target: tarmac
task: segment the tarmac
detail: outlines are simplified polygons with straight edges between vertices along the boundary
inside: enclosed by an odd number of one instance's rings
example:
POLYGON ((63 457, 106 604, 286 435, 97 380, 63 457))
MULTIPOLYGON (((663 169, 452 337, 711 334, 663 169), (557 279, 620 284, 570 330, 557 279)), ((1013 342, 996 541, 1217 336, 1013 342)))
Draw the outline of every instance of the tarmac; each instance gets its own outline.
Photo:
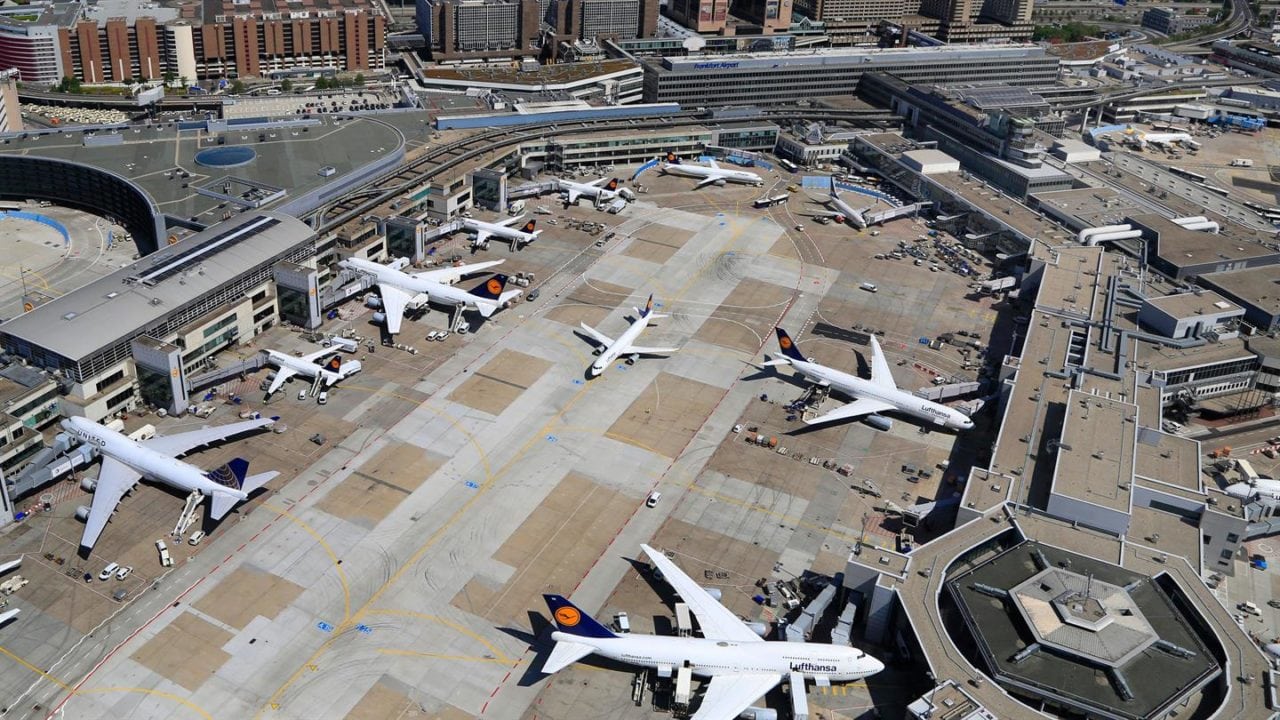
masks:
MULTIPOLYGON (((833 224, 799 231, 787 205, 761 212, 748 207, 758 188, 724 187, 690 192, 685 179, 652 177, 639 201, 616 217, 578 207, 554 211, 560 221, 519 254, 498 243, 472 259, 509 258, 503 272, 535 270, 540 294, 439 343, 421 337, 446 323, 444 311, 407 323, 400 340, 418 350, 361 352, 366 368, 331 391, 328 405, 296 400, 296 382, 263 405, 257 387, 266 371, 219 389, 217 424, 239 409, 278 413, 288 431, 248 438, 189 458, 206 468, 239 454, 283 475, 195 547, 169 540, 176 567, 160 569, 153 543, 170 531, 183 498, 144 483, 124 501, 89 561, 75 559, 75 506, 89 500, 73 483, 59 484, 56 506, 7 532, 5 547, 27 553, 22 572, 33 580, 12 599, 24 614, 3 633, 0 690, 13 717, 280 718, 651 717, 653 707, 632 705, 628 670, 583 663, 548 679, 536 672, 547 649, 542 592, 560 592, 603 619, 623 610, 634 614, 636 631, 672 626, 664 588, 633 562, 643 541, 668 550, 688 573, 722 589, 726 606, 748 619, 773 619, 775 610, 752 602, 756 580, 841 572, 855 542, 892 547, 901 523, 884 505, 945 496, 978 442, 896 421, 888 433, 857 423, 810 429, 789 418, 784 405, 804 392, 797 380, 756 368, 780 321, 807 352, 843 369, 856 369, 867 346, 809 333, 814 323, 878 328, 896 380, 904 388, 924 387, 935 374, 961 373, 957 350, 931 350, 917 339, 965 328, 988 332, 995 317, 991 299, 976 296, 965 277, 874 257, 925 233, 913 219, 895 220, 877 236, 833 224), (646 332, 643 342, 681 347, 671 358, 616 362, 600 379, 586 379, 591 347, 573 331, 581 321, 613 335, 650 292, 668 318, 646 332), (83 583, 71 569, 94 571, 112 560, 135 566, 130 580, 83 583), (603 244, 565 224, 569 217, 591 217, 616 234, 603 244), (779 449, 747 445, 738 425, 779 437, 779 449), (908 478, 900 465, 930 466, 947 459, 952 473, 908 478), (864 479, 877 485, 881 498, 849 490, 864 479), (879 294, 857 289, 866 279, 881 283, 879 294), (655 488, 664 494, 655 508, 643 504, 655 488), (129 590, 124 604, 109 598, 117 587, 129 590)), ((829 717, 855 717, 875 707, 890 717, 925 687, 893 669, 862 683, 812 693, 809 702, 829 717)), ((323 329, 377 338, 370 311, 353 303, 323 329)), ((298 333, 277 327, 240 352, 309 347, 298 333)), ((143 418, 168 430, 205 421, 143 418)), ((769 704, 786 707, 780 691, 769 704)))

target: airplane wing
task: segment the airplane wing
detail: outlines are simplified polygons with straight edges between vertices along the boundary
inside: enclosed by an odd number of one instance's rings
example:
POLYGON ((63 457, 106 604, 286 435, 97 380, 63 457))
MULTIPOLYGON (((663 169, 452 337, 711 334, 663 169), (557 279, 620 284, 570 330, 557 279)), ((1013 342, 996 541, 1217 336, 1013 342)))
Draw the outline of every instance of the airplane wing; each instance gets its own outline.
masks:
POLYGON ((566 188, 567 196, 567 202, 571 204, 575 202, 583 194, 574 188, 570 187, 566 188))
POLYGON ((646 346, 630 345, 623 353, 632 353, 644 355, 665 355, 677 352, 679 348, 650 347, 646 346))
POLYGON ((163 436, 157 436, 141 442, 141 445, 151 450, 174 457, 180 456, 194 449, 220 441, 233 436, 271 425, 275 422, 277 418, 260 418, 252 420, 211 427, 204 427, 198 430, 163 436))
POLYGON ((812 425, 859 417, 889 410, 895 410, 895 406, 885 402, 868 398, 863 398, 852 402, 816 418, 807 420, 806 424, 812 425))
POLYGON ((278 391, 283 384, 292 377, 297 374, 294 370, 284 367, 280 367, 277 371, 275 376, 268 388, 267 392, 268 396, 278 391))
POLYGON ((716 161, 712 158, 707 158, 708 165, 714 169, 719 169, 720 167, 716 161))
POLYGON ((712 184, 723 180, 723 178, 716 176, 710 176, 698 182, 694 187, 695 190, 706 185, 712 184))
POLYGON ((387 333, 394 334, 399 333, 405 310, 411 297, 407 292, 386 284, 380 284, 380 294, 386 319, 387 333))
POLYGON ((753 673, 749 674, 738 674, 716 675, 709 682, 698 709, 690 720, 733 720, 750 707, 754 702, 774 688, 782 679, 780 673, 753 673))
POLYGON ((872 353, 871 364, 871 381, 883 387, 896 388, 888 363, 875 335, 869 335, 872 353))
POLYGON ((335 348, 322 348, 311 353, 305 354, 297 358, 305 362, 311 363, 335 352, 335 348))
POLYGON ((451 266, 435 269, 413 274, 412 277, 447 284, 452 284, 468 274, 476 273, 503 263, 504 259, 482 262, 455 266, 451 266))
POLYGON ((17 617, 21 611, 18 607, 0 614, 0 626, 17 617))
POLYGON ((525 215, 519 215, 519 216, 510 218, 510 219, 500 221, 496 224, 506 227, 511 227, 520 222, 524 219, 525 215))
POLYGON ((141 475, 123 463, 103 454, 102 462, 80 545, 92 549, 121 499, 140 479, 141 475))
POLYGON ((594 329, 584 323, 580 323, 581 329, 597 343, 606 347, 611 346, 615 341, 614 339, 607 336, 594 329))
POLYGON ((492 236, 491 232, 484 230, 477 230, 473 243, 473 244, 478 246, 483 244, 488 238, 492 236))
MULTIPOLYGON (((663 554, 642 543, 641 547, 669 584, 696 615, 705 637, 712 639, 740 642, 763 642, 762 638, 749 628, 737 617, 713 598, 700 586, 691 579, 663 554)), ((736 714, 707 716, 733 718, 736 714)), ((757 695, 751 697, 748 703, 756 699, 757 695)))

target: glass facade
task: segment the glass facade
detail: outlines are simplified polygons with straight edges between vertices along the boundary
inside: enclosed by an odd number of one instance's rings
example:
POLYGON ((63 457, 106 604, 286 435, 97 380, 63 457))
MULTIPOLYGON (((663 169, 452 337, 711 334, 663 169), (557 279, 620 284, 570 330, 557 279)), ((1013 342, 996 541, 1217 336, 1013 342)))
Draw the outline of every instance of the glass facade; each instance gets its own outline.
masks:
POLYGON ((281 317, 286 321, 306 328, 310 324, 309 297, 305 292, 296 289, 278 286, 277 290, 281 317))
POLYGON ((403 258, 418 259, 418 245, 417 240, 419 223, 411 218, 398 217, 389 219, 386 223, 386 245, 389 257, 394 258, 403 258))
POLYGON ((138 383, 143 401, 150 406, 167 408, 172 407, 174 399, 169 375, 140 365, 136 365, 138 383))

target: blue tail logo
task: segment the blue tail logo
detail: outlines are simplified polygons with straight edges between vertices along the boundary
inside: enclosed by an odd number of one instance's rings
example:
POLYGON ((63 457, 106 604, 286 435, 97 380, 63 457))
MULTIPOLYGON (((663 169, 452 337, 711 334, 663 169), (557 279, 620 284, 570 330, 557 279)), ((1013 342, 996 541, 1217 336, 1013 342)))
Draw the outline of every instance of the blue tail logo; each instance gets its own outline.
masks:
POLYGON ((218 484, 231 489, 240 490, 243 486, 249 464, 247 460, 240 458, 234 458, 223 466, 206 474, 207 478, 218 484))
POLYGON ((544 598, 559 631, 583 637, 600 638, 614 638, 616 635, 589 615, 579 609, 565 597, 552 594, 544 594, 544 598))
POLYGON ((779 326, 776 330, 780 351, 787 357, 793 360, 805 361, 804 357, 798 350, 794 342, 787 332, 779 326))
POLYGON ((497 300, 500 299, 506 284, 508 276, 503 274, 496 274, 483 282, 471 290, 470 294, 481 298, 497 300))
POLYGON ((640 316, 642 318, 648 317, 652 313, 653 307, 653 293, 649 297, 643 310, 641 311, 640 316))

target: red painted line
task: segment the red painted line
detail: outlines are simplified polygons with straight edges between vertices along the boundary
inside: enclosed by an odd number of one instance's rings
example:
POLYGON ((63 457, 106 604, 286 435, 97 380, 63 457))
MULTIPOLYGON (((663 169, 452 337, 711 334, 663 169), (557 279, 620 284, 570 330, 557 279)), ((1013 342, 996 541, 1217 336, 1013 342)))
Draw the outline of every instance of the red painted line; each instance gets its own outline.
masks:
POLYGON ((508 671, 501 682, 504 683, 508 680, 511 674, 511 671, 508 671))
POLYGON ((480 710, 480 715, 483 715, 487 709, 488 704, 487 700, 482 707, 481 712, 480 710))
MULTIPOLYGON (((499 686, 494 689, 489 697, 491 698, 495 695, 496 695, 501 686, 501 683, 499 686)), ((505 682, 505 677, 504 680, 505 682)))

